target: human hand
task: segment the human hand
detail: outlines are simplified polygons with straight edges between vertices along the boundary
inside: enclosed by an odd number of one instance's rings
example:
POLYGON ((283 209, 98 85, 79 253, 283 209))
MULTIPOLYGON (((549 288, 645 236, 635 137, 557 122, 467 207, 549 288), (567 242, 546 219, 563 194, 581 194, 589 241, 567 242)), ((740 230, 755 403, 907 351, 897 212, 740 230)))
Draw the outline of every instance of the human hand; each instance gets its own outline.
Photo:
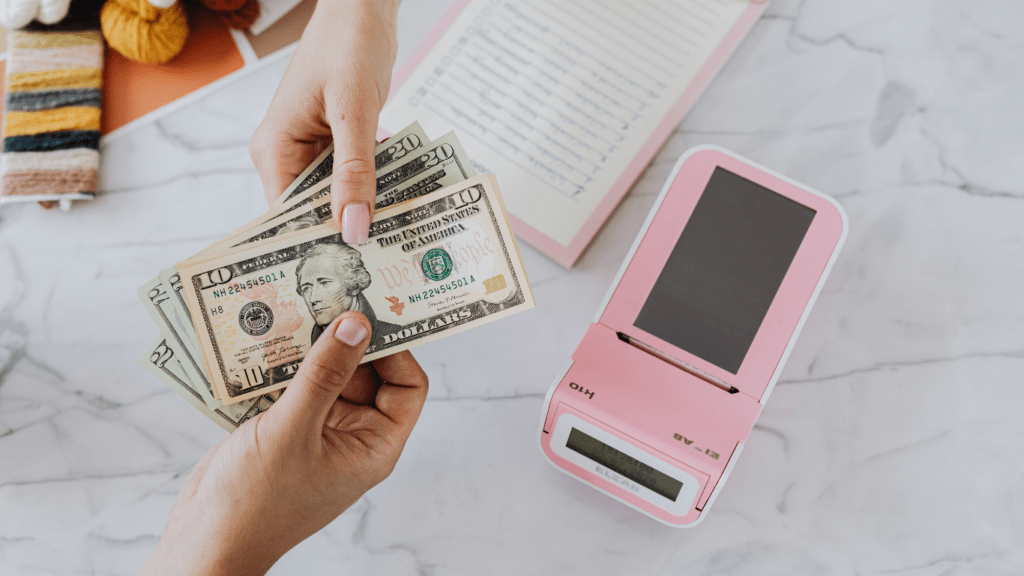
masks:
POLYGON ((363 314, 348 311, 331 323, 307 354, 297 374, 276 404, 234 431, 204 455, 185 480, 170 511, 169 520, 158 546, 139 574, 179 574, 200 575, 263 574, 288 550, 325 526, 391 473, 423 406, 428 384, 425 374, 408 350, 359 366, 370 340, 371 325, 363 314))
POLYGON ((333 140, 335 147, 331 187, 332 211, 346 243, 359 245, 367 242, 376 189, 374 150, 379 113, 387 97, 397 49, 396 29, 398 0, 320 0, 276 92, 266 116, 250 141, 250 152, 271 203, 333 140))

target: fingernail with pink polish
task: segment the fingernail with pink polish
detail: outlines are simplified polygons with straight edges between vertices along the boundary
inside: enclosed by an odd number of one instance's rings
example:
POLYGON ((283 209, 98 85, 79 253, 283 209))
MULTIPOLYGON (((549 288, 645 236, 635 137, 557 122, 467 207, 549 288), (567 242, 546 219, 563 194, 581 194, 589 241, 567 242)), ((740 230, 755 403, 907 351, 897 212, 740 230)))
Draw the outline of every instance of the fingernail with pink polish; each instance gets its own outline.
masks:
POLYGON ((360 245, 364 244, 368 241, 369 225, 369 210, 367 205, 362 203, 355 203, 345 206, 342 215, 342 236, 344 241, 349 244, 360 245))
POLYGON ((349 318, 345 318, 339 324, 335 334, 336 338, 347 345, 353 347, 357 346, 367 337, 367 331, 365 327, 355 319, 349 318))

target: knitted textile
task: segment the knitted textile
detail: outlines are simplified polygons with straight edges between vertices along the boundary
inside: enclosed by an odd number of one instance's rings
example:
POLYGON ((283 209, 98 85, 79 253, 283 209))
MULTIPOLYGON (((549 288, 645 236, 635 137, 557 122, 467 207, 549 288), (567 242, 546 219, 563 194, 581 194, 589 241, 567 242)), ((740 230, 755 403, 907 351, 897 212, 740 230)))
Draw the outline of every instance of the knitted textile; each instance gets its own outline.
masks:
POLYGON ((103 76, 103 43, 99 30, 58 32, 14 31, 9 32, 9 54, 7 62, 3 152, 0 167, 2 186, 0 202, 33 201, 59 201, 65 209, 72 199, 93 199, 98 181, 101 91, 103 76))

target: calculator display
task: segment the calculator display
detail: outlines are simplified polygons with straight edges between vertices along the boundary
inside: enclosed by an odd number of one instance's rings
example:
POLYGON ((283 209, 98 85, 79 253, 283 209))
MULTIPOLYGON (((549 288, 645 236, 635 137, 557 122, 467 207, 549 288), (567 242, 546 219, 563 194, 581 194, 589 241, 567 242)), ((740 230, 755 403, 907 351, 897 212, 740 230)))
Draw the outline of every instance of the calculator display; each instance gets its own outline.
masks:
POLYGON ((733 374, 737 373, 793 260, 817 212, 721 167, 716 167, 634 324, 638 328, 733 374))
POLYGON ((573 427, 569 433, 566 446, 570 449, 588 458, 670 500, 675 502, 681 490, 683 483, 577 429, 573 427))

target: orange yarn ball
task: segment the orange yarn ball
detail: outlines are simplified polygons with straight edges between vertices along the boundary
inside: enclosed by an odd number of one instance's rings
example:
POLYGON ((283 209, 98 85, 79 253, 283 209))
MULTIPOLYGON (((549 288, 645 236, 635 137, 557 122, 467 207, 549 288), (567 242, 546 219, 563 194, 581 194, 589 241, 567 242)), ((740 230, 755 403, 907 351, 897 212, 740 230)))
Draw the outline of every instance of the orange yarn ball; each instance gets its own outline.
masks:
POLYGON ((214 13, 231 28, 240 29, 245 29, 252 25, 258 17, 260 13, 260 5, 258 0, 246 0, 239 8, 229 11, 221 11, 215 10, 214 13))
POLYGON ((214 11, 235 11, 242 7, 246 2, 246 0, 200 0, 200 3, 207 8, 214 11))
POLYGON ((156 8, 146 0, 107 0, 101 9, 100 16, 102 30, 109 46, 130 60, 145 63, 163 63, 169 61, 182 50, 188 35, 187 17, 179 2, 166 9, 156 8))

